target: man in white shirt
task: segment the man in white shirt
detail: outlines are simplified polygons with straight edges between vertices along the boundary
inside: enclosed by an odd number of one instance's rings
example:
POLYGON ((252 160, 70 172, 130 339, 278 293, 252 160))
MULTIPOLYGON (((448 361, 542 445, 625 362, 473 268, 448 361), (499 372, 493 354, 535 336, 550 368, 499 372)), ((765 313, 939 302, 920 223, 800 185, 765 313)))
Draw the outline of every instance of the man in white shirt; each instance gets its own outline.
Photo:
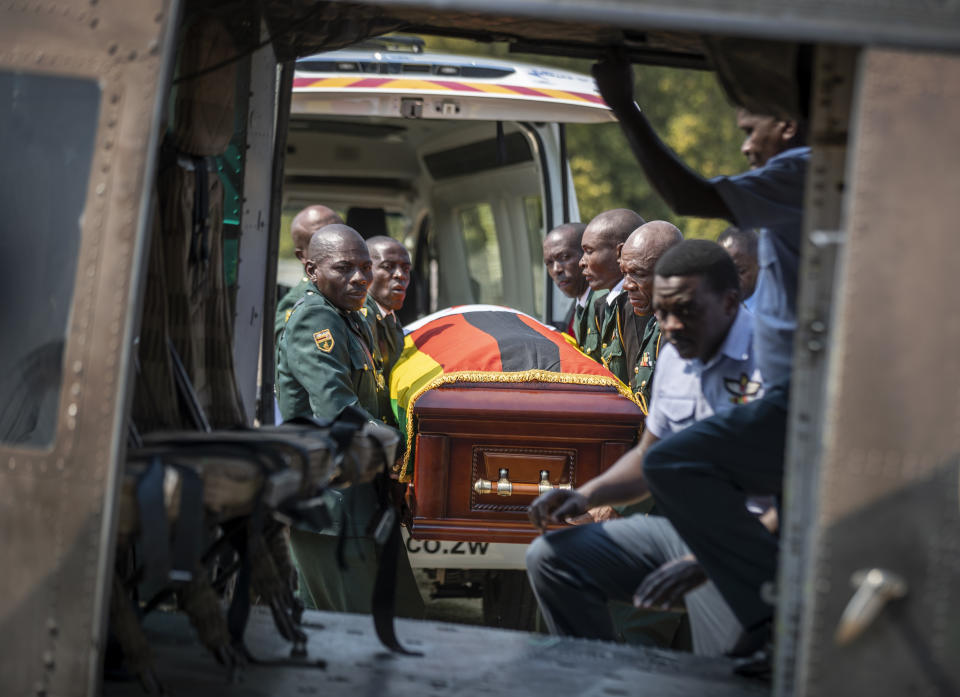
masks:
MULTIPOLYGON (((653 394, 642 442, 605 472, 575 490, 553 490, 537 498, 528 509, 532 523, 541 529, 579 517, 594 507, 637 501, 649 494, 643 472, 644 455, 652 445, 716 413, 722 413, 762 395, 762 384, 752 354, 753 321, 739 301, 739 279, 731 258, 718 244, 703 240, 689 240, 673 246, 656 265, 653 306, 668 345, 662 350, 653 385, 653 394)), ((695 653, 716 656, 731 648, 742 630, 728 606, 707 578, 670 522, 658 516, 635 516, 578 526, 544 535, 532 544, 527 555, 528 574, 548 626, 553 633, 610 640, 614 639, 614 627, 607 604, 609 600, 630 601, 641 588, 635 602, 648 599, 651 595, 642 583, 667 563, 683 569, 683 590, 701 586, 686 596, 695 653)))

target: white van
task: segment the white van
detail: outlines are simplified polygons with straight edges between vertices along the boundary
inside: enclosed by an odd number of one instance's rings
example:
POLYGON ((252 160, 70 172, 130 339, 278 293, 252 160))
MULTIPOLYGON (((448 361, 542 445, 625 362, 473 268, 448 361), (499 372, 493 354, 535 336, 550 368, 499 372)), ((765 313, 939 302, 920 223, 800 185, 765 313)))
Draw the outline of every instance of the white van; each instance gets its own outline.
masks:
MULTIPOLYGON (((473 303, 505 304, 548 321, 564 315, 570 301, 554 291, 542 264, 541 241, 546 231, 563 222, 580 219, 566 158, 562 123, 609 122, 614 118, 599 96, 592 77, 556 69, 490 59, 426 53, 418 40, 386 40, 356 48, 315 55, 296 62, 285 169, 284 212, 289 215, 309 204, 322 203, 344 213, 346 222, 366 237, 387 233, 407 243, 414 262, 414 285, 403 313, 405 321, 450 305, 473 303)), ((279 279, 292 285, 300 269, 293 264, 279 279)))
MULTIPOLYGON (((288 217, 307 205, 321 203, 335 209, 365 237, 386 233, 405 242, 414 262, 413 280, 401 318, 406 322, 439 308, 470 303, 503 304, 551 322, 565 315, 571 301, 555 291, 542 263, 542 240, 546 232, 563 222, 579 219, 577 202, 566 159, 563 123, 613 122, 592 77, 552 68, 491 59, 426 53, 420 40, 390 37, 360 47, 315 55, 296 62, 285 169, 284 215, 288 217)), ((526 545, 413 539, 403 530, 413 567, 446 570, 438 575, 451 586, 483 585, 485 618, 493 624, 527 626, 535 604, 525 591, 524 560, 526 545)), ((301 272, 296 262, 280 267, 279 281, 293 286, 301 272)))

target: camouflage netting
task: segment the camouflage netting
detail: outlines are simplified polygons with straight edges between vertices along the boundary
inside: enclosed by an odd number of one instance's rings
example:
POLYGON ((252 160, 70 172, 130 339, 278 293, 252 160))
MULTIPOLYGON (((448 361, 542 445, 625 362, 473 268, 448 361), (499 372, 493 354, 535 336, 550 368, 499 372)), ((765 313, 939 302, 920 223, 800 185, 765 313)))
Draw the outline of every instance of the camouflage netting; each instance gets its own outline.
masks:
POLYGON ((237 63, 229 61, 240 49, 222 23, 210 17, 194 22, 186 33, 179 68, 182 74, 197 73, 226 62, 223 67, 177 86, 174 123, 162 156, 156 187, 162 214, 155 217, 139 351, 140 369, 134 403, 134 423, 141 432, 192 426, 180 406, 169 343, 173 346, 197 395, 199 405, 214 429, 244 425, 245 418, 233 366, 233 320, 224 276, 223 253, 223 185, 209 158, 226 150, 233 134, 237 63))
POLYGON ((223 63, 223 67, 179 84, 176 89, 175 119, 172 141, 177 150, 195 156, 219 155, 227 149, 234 131, 234 111, 237 70, 237 63, 228 61, 239 52, 240 47, 224 24, 209 17, 193 23, 187 31, 179 63, 180 74, 197 73, 223 63))

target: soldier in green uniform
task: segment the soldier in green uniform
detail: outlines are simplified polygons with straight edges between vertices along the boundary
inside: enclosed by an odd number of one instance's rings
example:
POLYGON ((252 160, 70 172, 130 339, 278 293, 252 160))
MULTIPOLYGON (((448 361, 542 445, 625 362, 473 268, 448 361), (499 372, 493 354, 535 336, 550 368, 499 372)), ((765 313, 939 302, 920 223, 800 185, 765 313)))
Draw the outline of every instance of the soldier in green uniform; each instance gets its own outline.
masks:
POLYGON ((677 227, 666 221, 652 221, 645 224, 632 233, 620 250, 620 269, 624 276, 623 293, 626 298, 622 323, 617 329, 620 343, 624 350, 620 360, 629 377, 627 381, 646 415, 651 393, 652 378, 660 347, 660 336, 659 325, 652 313, 653 271, 657 262, 666 251, 683 240, 682 233, 677 227))
MULTIPOLYGON (((622 289, 623 277, 619 267, 619 249, 633 231, 645 223, 644 219, 635 212, 625 209, 613 209, 599 214, 591 220, 584 231, 581 244, 583 252, 579 265, 592 291, 587 303, 586 324, 582 339, 578 337, 581 348, 588 356, 608 367, 611 357, 623 351, 616 332, 618 314, 614 301, 622 289)), ((630 382, 626 369, 616 376, 626 383, 630 382)))
MULTIPOLYGON (((300 211, 291 222, 290 232, 293 242, 295 254, 302 264, 306 264, 306 255, 313 233, 326 225, 344 223, 337 213, 326 206, 320 205, 312 205, 300 211)), ((280 334, 294 305, 305 293, 310 288, 311 283, 305 274, 298 283, 293 287, 278 301, 275 316, 275 348, 279 345, 280 334)))
MULTIPOLYGON (((381 419, 381 393, 386 387, 373 355, 371 335, 358 310, 363 307, 372 276, 372 262, 362 237, 350 227, 337 224, 319 229, 311 239, 304 265, 311 284, 294 306, 281 333, 278 351, 276 387, 279 410, 285 420, 302 415, 333 419, 347 406, 359 408, 371 419, 381 419)), ((328 502, 334 526, 317 532, 294 528, 291 532, 291 546, 303 583, 304 601, 319 609, 366 613, 371 611, 372 592, 377 566, 378 549, 369 533, 380 505, 373 484, 360 484, 338 492, 328 492, 328 502), (348 569, 340 569, 337 562, 338 534, 347 537, 343 548, 348 569)), ((402 547, 398 571, 397 614, 422 618, 423 606, 405 551, 402 547)))
MULTIPOLYGON (((367 240, 367 247, 373 263, 373 275, 365 305, 361 310, 373 337, 375 348, 374 354, 379 364, 388 387, 390 372, 403 350, 404 333, 396 313, 402 309, 411 276, 411 260, 406 248, 399 242, 387 236, 376 236, 367 240)), ((381 394, 381 413, 387 422, 393 424, 390 402, 389 388, 381 394)))
POLYGON ((585 224, 577 222, 563 223, 546 234, 542 245, 544 265, 553 282, 562 293, 575 301, 566 317, 554 325, 580 341, 586 330, 586 311, 590 289, 579 266, 579 262, 583 254, 581 243, 585 224))
MULTIPOLYGON (((589 287, 582 306, 578 304, 577 314, 575 318, 575 337, 582 351, 596 361, 600 362, 599 354, 600 344, 600 324, 597 314, 597 301, 604 297, 610 290, 604 289, 597 292, 589 287)), ((600 308, 602 313, 602 304, 600 308)))

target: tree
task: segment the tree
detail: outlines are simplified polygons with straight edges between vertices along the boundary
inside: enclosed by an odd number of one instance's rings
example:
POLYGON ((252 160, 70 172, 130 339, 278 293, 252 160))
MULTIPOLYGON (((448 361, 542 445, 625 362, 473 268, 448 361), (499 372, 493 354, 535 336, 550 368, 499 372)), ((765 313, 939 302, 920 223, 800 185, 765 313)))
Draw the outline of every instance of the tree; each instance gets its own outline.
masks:
MULTIPOLYGON (((728 102, 712 72, 638 65, 635 69, 635 93, 638 102, 661 137, 695 170, 708 177, 742 171, 746 165, 739 148, 742 137, 735 125, 735 108, 728 102)), ((640 170, 618 125, 611 124, 571 124, 567 126, 569 157, 582 220, 586 221, 602 211, 622 207, 635 210, 648 220, 663 219, 673 222, 689 237, 715 238, 729 224, 725 221, 688 218, 675 215, 652 189, 640 170)), ((589 60, 537 55, 510 54, 505 42, 484 43, 435 37, 425 37, 429 49, 452 53, 495 56, 499 58, 548 65, 588 74, 591 64, 589 60)))

